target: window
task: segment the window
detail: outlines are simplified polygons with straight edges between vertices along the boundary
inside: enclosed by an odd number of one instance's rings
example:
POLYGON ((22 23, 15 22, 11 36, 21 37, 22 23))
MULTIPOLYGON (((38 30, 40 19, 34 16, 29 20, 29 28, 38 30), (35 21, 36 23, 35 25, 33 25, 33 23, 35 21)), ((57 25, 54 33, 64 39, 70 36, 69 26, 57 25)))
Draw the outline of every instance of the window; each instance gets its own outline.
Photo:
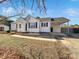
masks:
POLYGON ((27 24, 26 22, 25 30, 27 31, 27 24))
POLYGON ((37 21, 36 23, 36 29, 37 27, 37 21))
POLYGON ((0 31, 4 31, 4 27, 0 27, 0 31))
POLYGON ((19 24, 19 28, 21 28, 21 24, 19 24))
POLYGON ((30 27, 30 22, 29 24, 29 29, 30 27))
POLYGON ((29 23, 29 28, 37 28, 37 22, 33 22, 35 23, 29 23))
POLYGON ((48 21, 46 24, 46 27, 48 27, 48 21))
POLYGON ((48 27, 48 22, 43 22, 42 24, 41 22, 41 27, 48 27))
POLYGON ((41 23, 41 27, 43 27, 43 23, 41 23))

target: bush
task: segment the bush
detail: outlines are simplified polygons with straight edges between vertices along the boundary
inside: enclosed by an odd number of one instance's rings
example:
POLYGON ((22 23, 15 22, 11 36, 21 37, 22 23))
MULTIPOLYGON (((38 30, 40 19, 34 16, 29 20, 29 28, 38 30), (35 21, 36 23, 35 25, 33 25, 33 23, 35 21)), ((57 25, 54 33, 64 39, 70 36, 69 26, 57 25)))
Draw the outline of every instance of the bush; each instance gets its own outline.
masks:
POLYGON ((73 32, 75 33, 79 33, 79 28, 73 28, 73 32))
POLYGON ((7 33, 10 33, 10 30, 8 30, 7 33))

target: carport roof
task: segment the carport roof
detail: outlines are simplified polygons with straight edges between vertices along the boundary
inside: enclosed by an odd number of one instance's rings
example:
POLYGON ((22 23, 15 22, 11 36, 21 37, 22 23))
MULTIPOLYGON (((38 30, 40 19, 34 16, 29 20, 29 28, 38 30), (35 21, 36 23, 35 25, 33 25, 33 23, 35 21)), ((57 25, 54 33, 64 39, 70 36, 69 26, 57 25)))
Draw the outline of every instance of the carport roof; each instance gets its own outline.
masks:
POLYGON ((69 19, 62 17, 57 17, 59 18, 54 18, 54 22, 53 20, 51 24, 53 24, 51 25, 58 24, 59 25, 64 23, 69 22, 69 19))

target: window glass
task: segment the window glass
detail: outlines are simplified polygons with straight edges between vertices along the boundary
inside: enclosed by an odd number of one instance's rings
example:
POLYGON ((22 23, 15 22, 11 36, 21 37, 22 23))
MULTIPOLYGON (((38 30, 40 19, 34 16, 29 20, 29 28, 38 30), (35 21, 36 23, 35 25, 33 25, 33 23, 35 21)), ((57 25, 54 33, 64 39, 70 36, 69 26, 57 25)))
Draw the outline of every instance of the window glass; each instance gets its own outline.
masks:
POLYGON ((19 28, 21 28, 21 24, 19 24, 19 28))
POLYGON ((48 27, 48 21, 46 24, 46 27, 48 27))
POLYGON ((35 23, 30 23, 30 28, 37 28, 37 22, 33 22, 35 23))
POLYGON ((37 27, 37 21, 36 23, 36 29, 37 27))
POLYGON ((4 27, 0 27, 0 31, 4 31, 4 27))
POLYGON ((43 27, 43 23, 41 23, 41 27, 43 27))
POLYGON ((41 22, 41 27, 48 27, 48 22, 43 22, 42 24, 41 22))
POLYGON ((29 24, 29 29, 30 27, 30 22, 29 24))

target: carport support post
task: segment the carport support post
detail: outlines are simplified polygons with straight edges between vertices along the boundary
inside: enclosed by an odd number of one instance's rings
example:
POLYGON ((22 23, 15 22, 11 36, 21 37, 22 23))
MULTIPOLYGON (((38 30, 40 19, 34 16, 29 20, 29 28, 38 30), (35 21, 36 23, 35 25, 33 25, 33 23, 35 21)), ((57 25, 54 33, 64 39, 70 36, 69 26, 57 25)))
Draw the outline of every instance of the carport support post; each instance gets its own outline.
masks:
POLYGON ((71 33, 68 31, 70 31, 69 26, 69 22, 67 22, 68 27, 67 30, 67 34, 71 33))

